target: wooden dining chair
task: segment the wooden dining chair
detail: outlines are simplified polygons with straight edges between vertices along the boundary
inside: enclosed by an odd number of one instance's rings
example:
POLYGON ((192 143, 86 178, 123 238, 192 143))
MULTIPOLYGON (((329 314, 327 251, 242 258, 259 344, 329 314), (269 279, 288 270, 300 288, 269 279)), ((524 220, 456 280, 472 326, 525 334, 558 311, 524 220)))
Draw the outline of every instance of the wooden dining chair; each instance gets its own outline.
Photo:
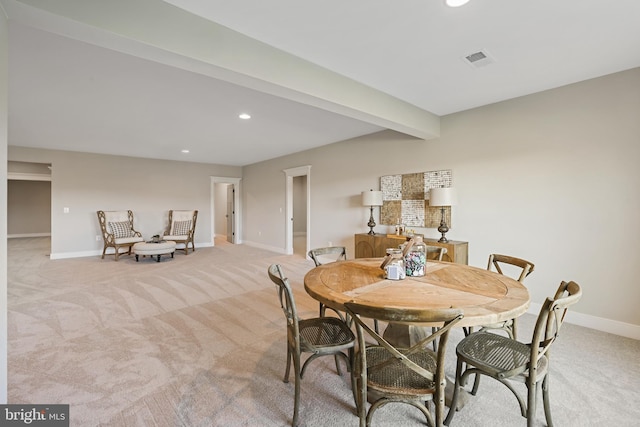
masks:
MULTIPOLYGON (((523 283, 525 278, 529 276, 535 269, 535 265, 527 260, 511 256, 498 254, 490 254, 488 261, 487 270, 496 272, 500 274, 509 276, 523 283)), ((517 319, 513 318, 500 322, 481 326, 478 330, 483 332, 494 331, 504 331, 510 338, 517 339, 517 319)), ((480 377, 478 374, 475 378, 472 393, 475 394, 479 388, 480 377)), ((463 328, 464 333, 468 336, 473 332, 473 328, 463 328)))
POLYGON ((268 274, 271 280, 277 285, 280 304, 285 315, 287 326, 287 363, 283 382, 288 383, 290 370, 292 361, 294 368, 294 412, 292 422, 293 427, 298 425, 300 393, 300 383, 310 362, 319 357, 330 355, 335 356, 337 373, 341 375, 341 371, 338 358, 344 359, 350 371, 355 343, 355 336, 351 330, 341 319, 333 317, 324 317, 304 319, 299 319, 293 293, 288 280, 285 276, 280 265, 272 264, 268 269, 268 274), (311 353, 308 357, 301 366, 301 353, 311 353))
MULTIPOLYGON (((577 302, 581 298, 582 292, 580 286, 574 282, 561 282, 553 298, 547 298, 539 312, 530 344, 526 344, 509 337, 483 331, 473 333, 463 339, 456 347, 457 365, 454 392, 445 425, 449 425, 455 415, 460 388, 465 385, 469 375, 483 375, 491 377, 503 384, 515 395, 520 407, 521 415, 527 418, 527 426, 533 427, 536 412, 538 389, 541 383, 544 409, 547 426, 553 427, 550 408, 549 391, 549 356, 551 346, 557 338, 569 307, 577 302), (511 383, 513 381, 524 383, 527 389, 526 401, 511 383)), ((472 394, 476 394, 475 389, 472 394)))
POLYGON ((358 346, 354 360, 353 377, 354 396, 361 427, 370 426, 374 414, 377 409, 389 403, 405 403, 418 408, 425 416, 430 426, 442 426, 444 421, 445 389, 446 380, 444 370, 444 361, 446 345, 451 328, 463 318, 462 311, 455 309, 435 309, 431 310, 419 309, 402 309, 387 307, 374 307, 353 301, 345 303, 347 313, 355 321, 358 346), (369 319, 418 323, 443 323, 435 333, 425 337, 409 348, 398 348, 369 326, 369 319), (434 340, 438 341, 438 352, 431 351, 430 345, 434 340), (435 404, 435 418, 426 403, 431 401, 435 404), (370 409, 366 410, 367 400, 372 402, 370 409), (368 344, 372 338, 376 344, 368 344))
MULTIPOLYGON (((505 255, 495 254, 490 254, 487 267, 489 271, 495 271, 500 274, 511 276, 521 283, 524 283, 524 279, 530 275, 535 269, 535 265, 529 261, 519 258, 505 255)), ((504 330, 510 338, 517 339, 517 320, 514 318, 506 321, 494 324, 484 325, 480 328, 481 331, 498 330, 504 330)))
MULTIPOLYGON (((342 246, 335 246, 329 247, 318 248, 310 250, 308 254, 312 259, 317 267, 318 266, 330 262, 342 261, 347 260, 346 252, 346 248, 342 246)), ((338 311, 330 307, 326 307, 323 303, 320 302, 320 316, 325 316, 326 312, 326 308, 328 308, 335 312, 338 316, 349 324, 350 324, 349 320, 338 311)), ((377 320, 374 320, 375 330, 379 332, 379 324, 377 320)))
MULTIPOLYGON (((326 263, 339 261, 347 259, 346 252, 346 248, 343 246, 332 246, 330 247, 324 247, 312 249, 308 252, 308 256, 313 260, 316 267, 326 263)), ((319 304, 319 313, 320 317, 325 316, 326 308, 327 308, 321 301, 319 304)), ((340 312, 329 307, 333 311, 342 319, 344 320, 344 318, 340 312)))

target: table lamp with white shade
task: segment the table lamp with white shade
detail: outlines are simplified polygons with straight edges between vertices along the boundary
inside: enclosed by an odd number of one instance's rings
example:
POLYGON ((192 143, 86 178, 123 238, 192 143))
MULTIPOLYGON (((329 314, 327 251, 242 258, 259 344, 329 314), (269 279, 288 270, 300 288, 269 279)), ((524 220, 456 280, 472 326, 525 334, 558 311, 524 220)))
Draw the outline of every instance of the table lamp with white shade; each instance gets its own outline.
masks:
POLYGON ((449 230, 445 220, 445 207, 452 206, 457 203, 457 196, 454 188, 448 187, 444 188, 434 188, 430 189, 429 206, 441 206, 441 221, 438 230, 442 236, 438 241, 444 243, 449 242, 445 235, 449 230))
POLYGON ((368 234, 375 235, 374 228, 376 225, 373 215, 373 208, 376 206, 383 206, 383 198, 382 191, 368 190, 370 191, 362 191, 362 206, 370 206, 370 219, 367 225, 371 228, 368 234))

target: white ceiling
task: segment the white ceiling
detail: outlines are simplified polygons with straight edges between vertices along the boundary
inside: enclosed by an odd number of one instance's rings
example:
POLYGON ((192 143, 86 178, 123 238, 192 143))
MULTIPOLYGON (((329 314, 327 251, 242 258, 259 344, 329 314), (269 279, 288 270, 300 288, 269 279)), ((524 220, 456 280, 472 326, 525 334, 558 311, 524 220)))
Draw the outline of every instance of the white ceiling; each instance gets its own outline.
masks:
POLYGON ((436 117, 640 66, 640 0, 472 0, 465 7, 447 8, 441 0, 325 0, 321 2, 242 0, 112 0, 106 3, 96 0, 0 0, 9 20, 9 145, 14 145, 234 165, 244 165, 390 128, 420 138, 438 134, 436 117), (185 25, 185 10, 269 45, 250 44, 219 29, 185 25), (493 61, 480 69, 467 64, 463 58, 482 49, 493 61), (254 117, 246 122, 236 117, 244 110, 254 117), (282 56, 280 50, 298 57, 282 56))

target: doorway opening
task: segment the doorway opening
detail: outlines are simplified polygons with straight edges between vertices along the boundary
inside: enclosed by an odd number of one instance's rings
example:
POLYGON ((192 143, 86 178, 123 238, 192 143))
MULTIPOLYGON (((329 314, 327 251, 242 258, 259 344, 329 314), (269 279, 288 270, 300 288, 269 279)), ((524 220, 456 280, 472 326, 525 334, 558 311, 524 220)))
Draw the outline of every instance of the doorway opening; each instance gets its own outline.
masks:
POLYGON ((52 192, 51 187, 52 179, 51 164, 13 161, 8 161, 7 178, 7 238, 22 238, 25 245, 29 243, 29 238, 34 240, 30 243, 41 247, 50 255, 51 249, 52 192))
POLYGON ((310 170, 311 166, 303 166, 284 170, 286 177, 286 214, 285 237, 285 254, 299 254, 306 257, 310 246, 311 233, 310 232, 310 170))
POLYGON ((233 244, 237 244, 242 243, 241 236, 241 221, 242 215, 240 201, 240 184, 241 178, 215 177, 211 177, 211 208, 212 214, 211 218, 212 242, 215 247, 216 239, 220 242, 227 242, 233 244))

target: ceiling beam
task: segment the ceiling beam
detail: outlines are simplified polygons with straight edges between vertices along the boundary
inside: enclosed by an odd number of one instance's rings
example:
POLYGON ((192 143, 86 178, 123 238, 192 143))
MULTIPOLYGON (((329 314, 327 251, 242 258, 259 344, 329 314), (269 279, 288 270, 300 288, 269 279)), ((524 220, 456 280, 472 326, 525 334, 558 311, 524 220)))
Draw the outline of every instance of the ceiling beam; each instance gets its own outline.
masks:
POLYGON ((440 120, 438 116, 349 78, 246 36, 160 0, 32 0, 0 0, 5 7, 9 19, 53 33, 193 72, 315 107, 422 139, 437 138, 440 133, 440 120))

